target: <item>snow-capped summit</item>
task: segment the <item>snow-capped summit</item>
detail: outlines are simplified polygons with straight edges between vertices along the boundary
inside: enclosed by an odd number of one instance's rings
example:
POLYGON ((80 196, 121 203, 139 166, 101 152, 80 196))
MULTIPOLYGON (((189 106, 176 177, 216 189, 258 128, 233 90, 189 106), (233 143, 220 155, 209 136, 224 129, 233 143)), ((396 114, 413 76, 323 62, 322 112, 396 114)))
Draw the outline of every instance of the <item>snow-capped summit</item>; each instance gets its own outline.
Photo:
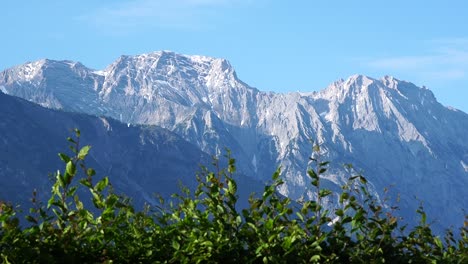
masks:
POLYGON ((134 56, 122 56, 103 70, 91 70, 76 62, 40 61, 26 64, 0 72, 0 88, 5 93, 21 97, 47 107, 108 116, 129 124, 155 124, 175 132, 213 155, 228 146, 239 161, 239 171, 265 181, 278 166, 282 165, 285 182, 279 191, 293 199, 303 196, 314 198, 306 172, 311 152, 311 139, 322 144, 323 157, 336 165, 324 178, 327 186, 333 189, 349 176, 339 165, 343 163, 352 163, 364 172, 370 183, 371 190, 378 196, 384 188, 394 184, 393 194, 401 193, 403 214, 410 217, 419 204, 415 197, 425 201, 425 208, 444 225, 462 220, 462 209, 468 209, 465 191, 468 186, 468 159, 468 115, 460 111, 454 111, 439 104, 430 90, 390 76, 376 79, 362 75, 354 75, 334 82, 321 92, 280 94, 263 92, 249 86, 237 78, 235 71, 227 60, 202 56, 181 55, 167 50, 134 56))

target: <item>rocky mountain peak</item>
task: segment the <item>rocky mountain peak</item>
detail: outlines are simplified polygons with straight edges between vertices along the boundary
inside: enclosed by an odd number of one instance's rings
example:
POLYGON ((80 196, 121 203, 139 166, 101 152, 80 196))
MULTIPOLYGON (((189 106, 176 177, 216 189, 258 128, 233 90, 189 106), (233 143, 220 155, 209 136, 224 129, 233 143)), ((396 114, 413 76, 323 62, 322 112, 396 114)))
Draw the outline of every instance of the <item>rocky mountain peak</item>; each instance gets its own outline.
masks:
POLYGON ((380 80, 385 86, 393 89, 397 89, 398 83, 399 85, 400 80, 397 79, 392 76, 386 75, 380 79, 380 80))
MULTIPOLYGON (((0 90, 47 107, 107 116, 129 124, 157 125, 175 132, 205 151, 215 154, 220 149, 228 147, 240 161, 240 171, 261 179, 267 179, 276 167, 282 166, 285 183, 281 193, 295 199, 308 192, 309 185, 306 170, 311 147, 310 138, 319 141, 327 151, 327 158, 336 163, 352 163, 363 169, 377 191, 396 183, 411 214, 418 205, 413 196, 427 201, 432 211, 446 210, 445 201, 450 201, 456 208, 468 208, 467 200, 461 195, 468 186, 466 164, 468 115, 461 112, 451 111, 439 104, 429 90, 389 76, 376 79, 363 75, 356 75, 336 81, 320 92, 279 94, 263 92, 250 87, 238 79, 229 61, 213 57, 181 55, 167 50, 133 56, 122 56, 103 71, 93 71, 77 63, 48 61, 22 65, 22 72, 15 68, 0 73, 0 90), (429 195, 435 186, 445 189, 440 199, 435 200, 429 195), (44 64, 48 64, 45 78, 40 83, 30 76, 44 75, 44 64), (459 182, 456 186, 452 184, 454 177, 459 182)), ((327 176, 330 182, 338 185, 346 179, 346 173, 335 167, 334 172, 327 176)), ((443 217, 452 219, 458 213, 446 211, 443 217)))
POLYGON ((341 79, 332 83, 325 89, 317 93, 314 97, 319 98, 335 101, 342 103, 346 100, 350 99, 353 100, 363 96, 363 94, 367 94, 370 86, 372 86, 378 82, 374 79, 364 75, 360 75, 356 74, 351 76, 345 80, 341 79))
POLYGON ((348 85, 349 86, 355 85, 355 86, 359 85, 360 86, 367 86, 374 82, 376 80, 372 78, 365 75, 357 74, 356 74, 349 77, 346 82, 348 85))

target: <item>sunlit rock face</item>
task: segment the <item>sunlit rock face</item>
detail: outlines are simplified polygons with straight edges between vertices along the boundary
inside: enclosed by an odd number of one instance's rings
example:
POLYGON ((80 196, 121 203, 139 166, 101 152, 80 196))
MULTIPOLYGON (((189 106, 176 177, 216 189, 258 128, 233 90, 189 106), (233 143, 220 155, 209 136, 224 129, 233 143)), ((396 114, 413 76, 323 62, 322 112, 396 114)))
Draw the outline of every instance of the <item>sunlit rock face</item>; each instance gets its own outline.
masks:
POLYGON ((5 93, 23 98, 45 107, 94 115, 111 117, 124 123, 157 125, 174 132, 203 151, 212 154, 222 153, 225 147, 230 148, 238 161, 240 172, 255 179, 268 180, 273 171, 280 165, 285 183, 278 191, 292 198, 315 198, 306 172, 312 150, 312 141, 321 144, 321 159, 332 161, 332 167, 324 177, 324 186, 336 190, 350 175, 341 164, 352 163, 356 171, 361 171, 368 180, 370 189, 381 201, 385 201, 384 188, 389 188, 388 196, 400 196, 401 215, 412 221, 421 200, 437 226, 448 226, 452 224, 460 225, 463 219, 463 209, 468 210, 468 198, 465 191, 468 187, 468 114, 440 105, 430 90, 388 76, 378 79, 357 75, 333 83, 320 92, 284 94, 260 91, 247 85, 239 79, 227 60, 202 56, 190 56, 164 51, 136 56, 122 56, 103 70, 92 70, 77 62, 44 60, 18 66, 0 73, 0 89, 5 93))

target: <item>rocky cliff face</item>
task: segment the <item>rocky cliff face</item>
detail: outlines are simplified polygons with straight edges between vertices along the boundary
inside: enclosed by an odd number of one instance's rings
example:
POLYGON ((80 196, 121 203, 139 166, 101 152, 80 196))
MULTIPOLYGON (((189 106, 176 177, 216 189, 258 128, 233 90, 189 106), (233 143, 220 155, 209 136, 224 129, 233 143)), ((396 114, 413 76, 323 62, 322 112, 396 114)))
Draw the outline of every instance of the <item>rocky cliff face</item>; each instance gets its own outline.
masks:
POLYGON ((303 196, 313 198, 306 172, 312 147, 311 139, 322 145, 322 159, 333 161, 334 166, 324 178, 326 185, 333 189, 350 175, 339 166, 343 163, 351 163, 367 177, 374 194, 382 196, 384 188, 394 185, 389 194, 400 194, 403 216, 412 217, 421 199, 436 222, 446 226, 462 220, 462 209, 468 209, 468 199, 464 191, 468 186, 468 114, 442 106, 429 90, 387 76, 379 80, 359 75, 335 82, 321 92, 280 94, 260 91, 240 81, 228 61, 204 56, 188 56, 164 51, 136 56, 123 56, 103 70, 96 71, 74 62, 45 60, 19 66, 0 73, 0 89, 5 93, 21 97, 46 107, 115 118, 125 123, 157 125, 170 130, 196 145, 203 151, 213 154, 219 153, 224 147, 230 148, 238 160, 241 172, 256 179, 267 180, 277 166, 282 166, 286 183, 280 189, 281 193, 295 199, 303 196))

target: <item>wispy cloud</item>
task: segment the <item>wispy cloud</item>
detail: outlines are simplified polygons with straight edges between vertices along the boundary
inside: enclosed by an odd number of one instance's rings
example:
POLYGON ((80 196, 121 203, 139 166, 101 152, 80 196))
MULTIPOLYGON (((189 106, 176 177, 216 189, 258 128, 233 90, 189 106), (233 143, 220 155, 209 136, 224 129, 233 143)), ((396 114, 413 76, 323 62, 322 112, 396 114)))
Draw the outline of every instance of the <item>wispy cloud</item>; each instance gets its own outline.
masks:
POLYGON ((454 38, 452 39, 441 39, 430 41, 431 48, 427 50, 421 50, 425 55, 387 57, 370 59, 365 59, 365 64, 370 68, 397 72, 410 71, 432 78, 451 80, 462 79, 468 77, 468 38, 454 38))
POLYGON ((209 25, 210 20, 220 17, 220 13, 229 9, 247 5, 255 3, 253 0, 127 0, 125 1, 116 3, 110 6, 96 9, 84 14, 80 15, 78 19, 89 23, 96 27, 108 30, 126 31, 141 28, 183 29, 192 30, 203 28, 209 25))

